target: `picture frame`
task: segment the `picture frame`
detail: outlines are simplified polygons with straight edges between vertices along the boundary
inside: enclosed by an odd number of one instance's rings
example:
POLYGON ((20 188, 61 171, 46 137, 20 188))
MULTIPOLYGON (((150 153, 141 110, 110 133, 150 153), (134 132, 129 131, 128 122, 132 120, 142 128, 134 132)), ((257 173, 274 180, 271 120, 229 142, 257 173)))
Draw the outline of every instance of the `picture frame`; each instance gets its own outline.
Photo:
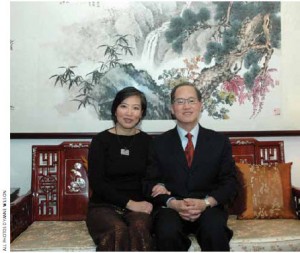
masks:
MULTIPOLYGON (((51 2, 15 2, 11 3, 12 18, 11 31, 11 131, 10 135, 11 139, 33 138, 90 138, 98 132, 113 126, 110 118, 101 119, 101 115, 88 103, 84 103, 79 97, 82 86, 73 85, 69 82, 64 82, 58 77, 63 77, 67 70, 76 70, 76 75, 85 78, 90 71, 103 59, 103 50, 100 54, 98 49, 107 49, 109 44, 98 42, 102 37, 97 37, 95 31, 101 32, 95 28, 87 29, 99 21, 94 18, 99 16, 99 9, 106 8, 107 13, 101 21, 104 27, 112 20, 120 22, 116 17, 117 8, 123 8, 121 13, 127 13, 126 8, 127 1, 123 1, 125 6, 120 7, 103 5, 105 1, 83 3, 51 2), (77 68, 71 68, 73 63, 77 68), (34 12, 36 16, 29 16, 34 12)), ((282 45, 274 51, 269 64, 269 69, 276 70, 272 73, 274 81, 268 88, 268 93, 264 94, 259 102, 264 106, 254 108, 254 100, 249 99, 240 104, 237 101, 240 97, 236 96, 235 101, 222 107, 228 112, 221 114, 221 100, 216 101, 217 116, 212 117, 213 113, 206 104, 199 121, 202 126, 226 133, 231 136, 290 136, 299 135, 300 123, 299 103, 296 97, 298 88, 291 73, 297 73, 296 66, 291 66, 289 57, 297 52, 289 43, 298 38, 286 40, 285 37, 296 36, 287 32, 286 27, 291 27, 283 12, 282 18, 282 45)), ((134 0, 136 6, 146 8, 154 14, 158 7, 164 9, 169 16, 161 17, 161 22, 166 20, 170 21, 174 15, 180 16, 178 10, 190 9, 195 12, 204 8, 211 8, 212 3, 206 2, 201 3, 196 1, 192 6, 174 1, 166 4, 156 1, 146 4, 134 0)), ((150 133, 159 134, 175 126, 175 122, 170 117, 169 112, 163 111, 162 114, 167 115, 165 119, 145 119, 140 126, 142 130, 150 133)), ((158 73, 151 72, 146 64, 134 62, 137 72, 146 70, 154 77, 161 88, 162 82, 157 81, 161 73, 170 74, 171 68, 165 67, 171 63, 155 58, 160 65, 164 65, 158 73)), ((192 63, 193 55, 184 59, 173 52, 168 45, 170 57, 179 64, 177 70, 181 69, 192 63)), ((169 97, 164 93, 166 101, 156 98, 166 108, 170 106, 169 97)), ((140 37, 146 42, 146 37, 158 24, 153 23, 153 27, 148 29, 146 34, 140 37)), ((203 74, 202 58, 197 63, 202 66, 197 71, 203 74)), ((142 54, 141 50, 136 46, 137 55, 142 54)), ((150 94, 146 92, 146 97, 150 97, 154 94, 153 90, 150 94)), ((201 58, 205 56, 206 51, 202 50, 201 58)), ((188 50, 188 45, 185 50, 194 53, 194 49, 188 50)), ((121 87, 113 86, 114 92, 121 87)), ((238 74, 243 77, 245 69, 238 74)), ((128 19, 124 16, 122 20, 126 23, 128 19)), ((210 98, 204 97, 203 104, 210 98)), ((288 3, 278 3, 283 7, 288 3)), ((219 94, 223 91, 218 85, 219 94)), ((110 87, 106 87, 106 91, 110 91, 110 87)), ((123 31, 126 26, 120 26, 123 31)), ((153 110, 149 109, 150 115, 153 110)), ((128 63, 133 59, 129 58, 128 63)))

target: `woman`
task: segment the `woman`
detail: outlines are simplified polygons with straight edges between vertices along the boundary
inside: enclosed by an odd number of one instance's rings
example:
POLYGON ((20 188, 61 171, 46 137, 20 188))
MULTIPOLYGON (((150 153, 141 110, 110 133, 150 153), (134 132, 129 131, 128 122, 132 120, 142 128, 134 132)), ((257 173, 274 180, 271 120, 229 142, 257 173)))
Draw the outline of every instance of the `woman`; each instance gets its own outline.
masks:
POLYGON ((146 114, 147 102, 143 93, 133 87, 127 87, 118 92, 113 102, 111 110, 112 118, 115 124, 113 128, 101 132, 93 138, 90 146, 88 160, 88 173, 90 186, 92 190, 92 195, 90 199, 87 217, 87 226, 92 237, 97 246, 96 251, 152 251, 152 243, 150 231, 151 227, 151 221, 150 214, 152 210, 152 204, 144 200, 142 192, 142 179, 145 175, 148 149, 151 137, 137 128, 137 126, 141 120, 146 114))

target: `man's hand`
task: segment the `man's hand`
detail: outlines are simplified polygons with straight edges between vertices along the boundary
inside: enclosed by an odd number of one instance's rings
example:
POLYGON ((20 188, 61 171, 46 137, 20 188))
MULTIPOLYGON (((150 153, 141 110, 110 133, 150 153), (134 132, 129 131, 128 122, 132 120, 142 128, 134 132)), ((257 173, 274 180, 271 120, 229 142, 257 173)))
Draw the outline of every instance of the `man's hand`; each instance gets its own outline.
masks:
POLYGON ((132 211, 137 212, 142 212, 150 214, 151 213, 153 208, 152 204, 146 201, 137 201, 129 200, 126 206, 126 208, 132 211))
POLYGON ((200 217, 201 213, 201 210, 194 207, 196 206, 192 205, 189 205, 191 202, 192 201, 180 200, 173 199, 169 201, 168 206, 169 207, 177 211, 181 217, 183 219, 188 221, 193 222, 200 217))
POLYGON ((206 208, 207 206, 204 200, 202 199, 195 199, 191 198, 187 198, 183 200, 185 201, 184 202, 194 210, 199 210, 197 211, 203 212, 206 208))
POLYGON ((166 189, 166 187, 160 184, 156 184, 152 189, 152 193, 151 196, 154 197, 155 197, 161 194, 166 194, 170 195, 172 193, 166 189))

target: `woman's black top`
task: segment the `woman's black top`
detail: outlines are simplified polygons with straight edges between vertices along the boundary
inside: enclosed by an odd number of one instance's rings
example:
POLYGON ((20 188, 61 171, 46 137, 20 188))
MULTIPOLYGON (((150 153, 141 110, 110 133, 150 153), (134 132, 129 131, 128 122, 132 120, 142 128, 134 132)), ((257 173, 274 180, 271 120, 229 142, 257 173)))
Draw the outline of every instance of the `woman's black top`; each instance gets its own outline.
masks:
POLYGON ((88 173, 89 183, 92 190, 92 195, 90 199, 90 203, 103 203, 112 204, 124 208, 129 200, 129 199, 137 201, 145 200, 142 191, 142 180, 145 176, 147 163, 148 150, 151 137, 143 131, 131 136, 117 135, 106 130, 93 137, 89 150, 88 161, 88 173), (126 147, 129 151, 129 155, 127 154, 126 147))

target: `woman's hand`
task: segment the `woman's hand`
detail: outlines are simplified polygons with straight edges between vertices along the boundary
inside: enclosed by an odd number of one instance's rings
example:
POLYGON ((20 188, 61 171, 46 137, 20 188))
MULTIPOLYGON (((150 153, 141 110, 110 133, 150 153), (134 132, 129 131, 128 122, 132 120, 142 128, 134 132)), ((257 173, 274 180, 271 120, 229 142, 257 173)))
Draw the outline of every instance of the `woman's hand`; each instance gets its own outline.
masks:
POLYGON ((167 190, 165 186, 161 184, 157 184, 152 188, 152 192, 151 196, 154 197, 155 197, 161 194, 166 194, 170 195, 171 193, 171 192, 167 190))
POLYGON ((126 208, 132 211, 137 212, 143 212, 149 214, 151 213, 153 208, 152 204, 146 201, 137 201, 129 200, 126 206, 126 208))

